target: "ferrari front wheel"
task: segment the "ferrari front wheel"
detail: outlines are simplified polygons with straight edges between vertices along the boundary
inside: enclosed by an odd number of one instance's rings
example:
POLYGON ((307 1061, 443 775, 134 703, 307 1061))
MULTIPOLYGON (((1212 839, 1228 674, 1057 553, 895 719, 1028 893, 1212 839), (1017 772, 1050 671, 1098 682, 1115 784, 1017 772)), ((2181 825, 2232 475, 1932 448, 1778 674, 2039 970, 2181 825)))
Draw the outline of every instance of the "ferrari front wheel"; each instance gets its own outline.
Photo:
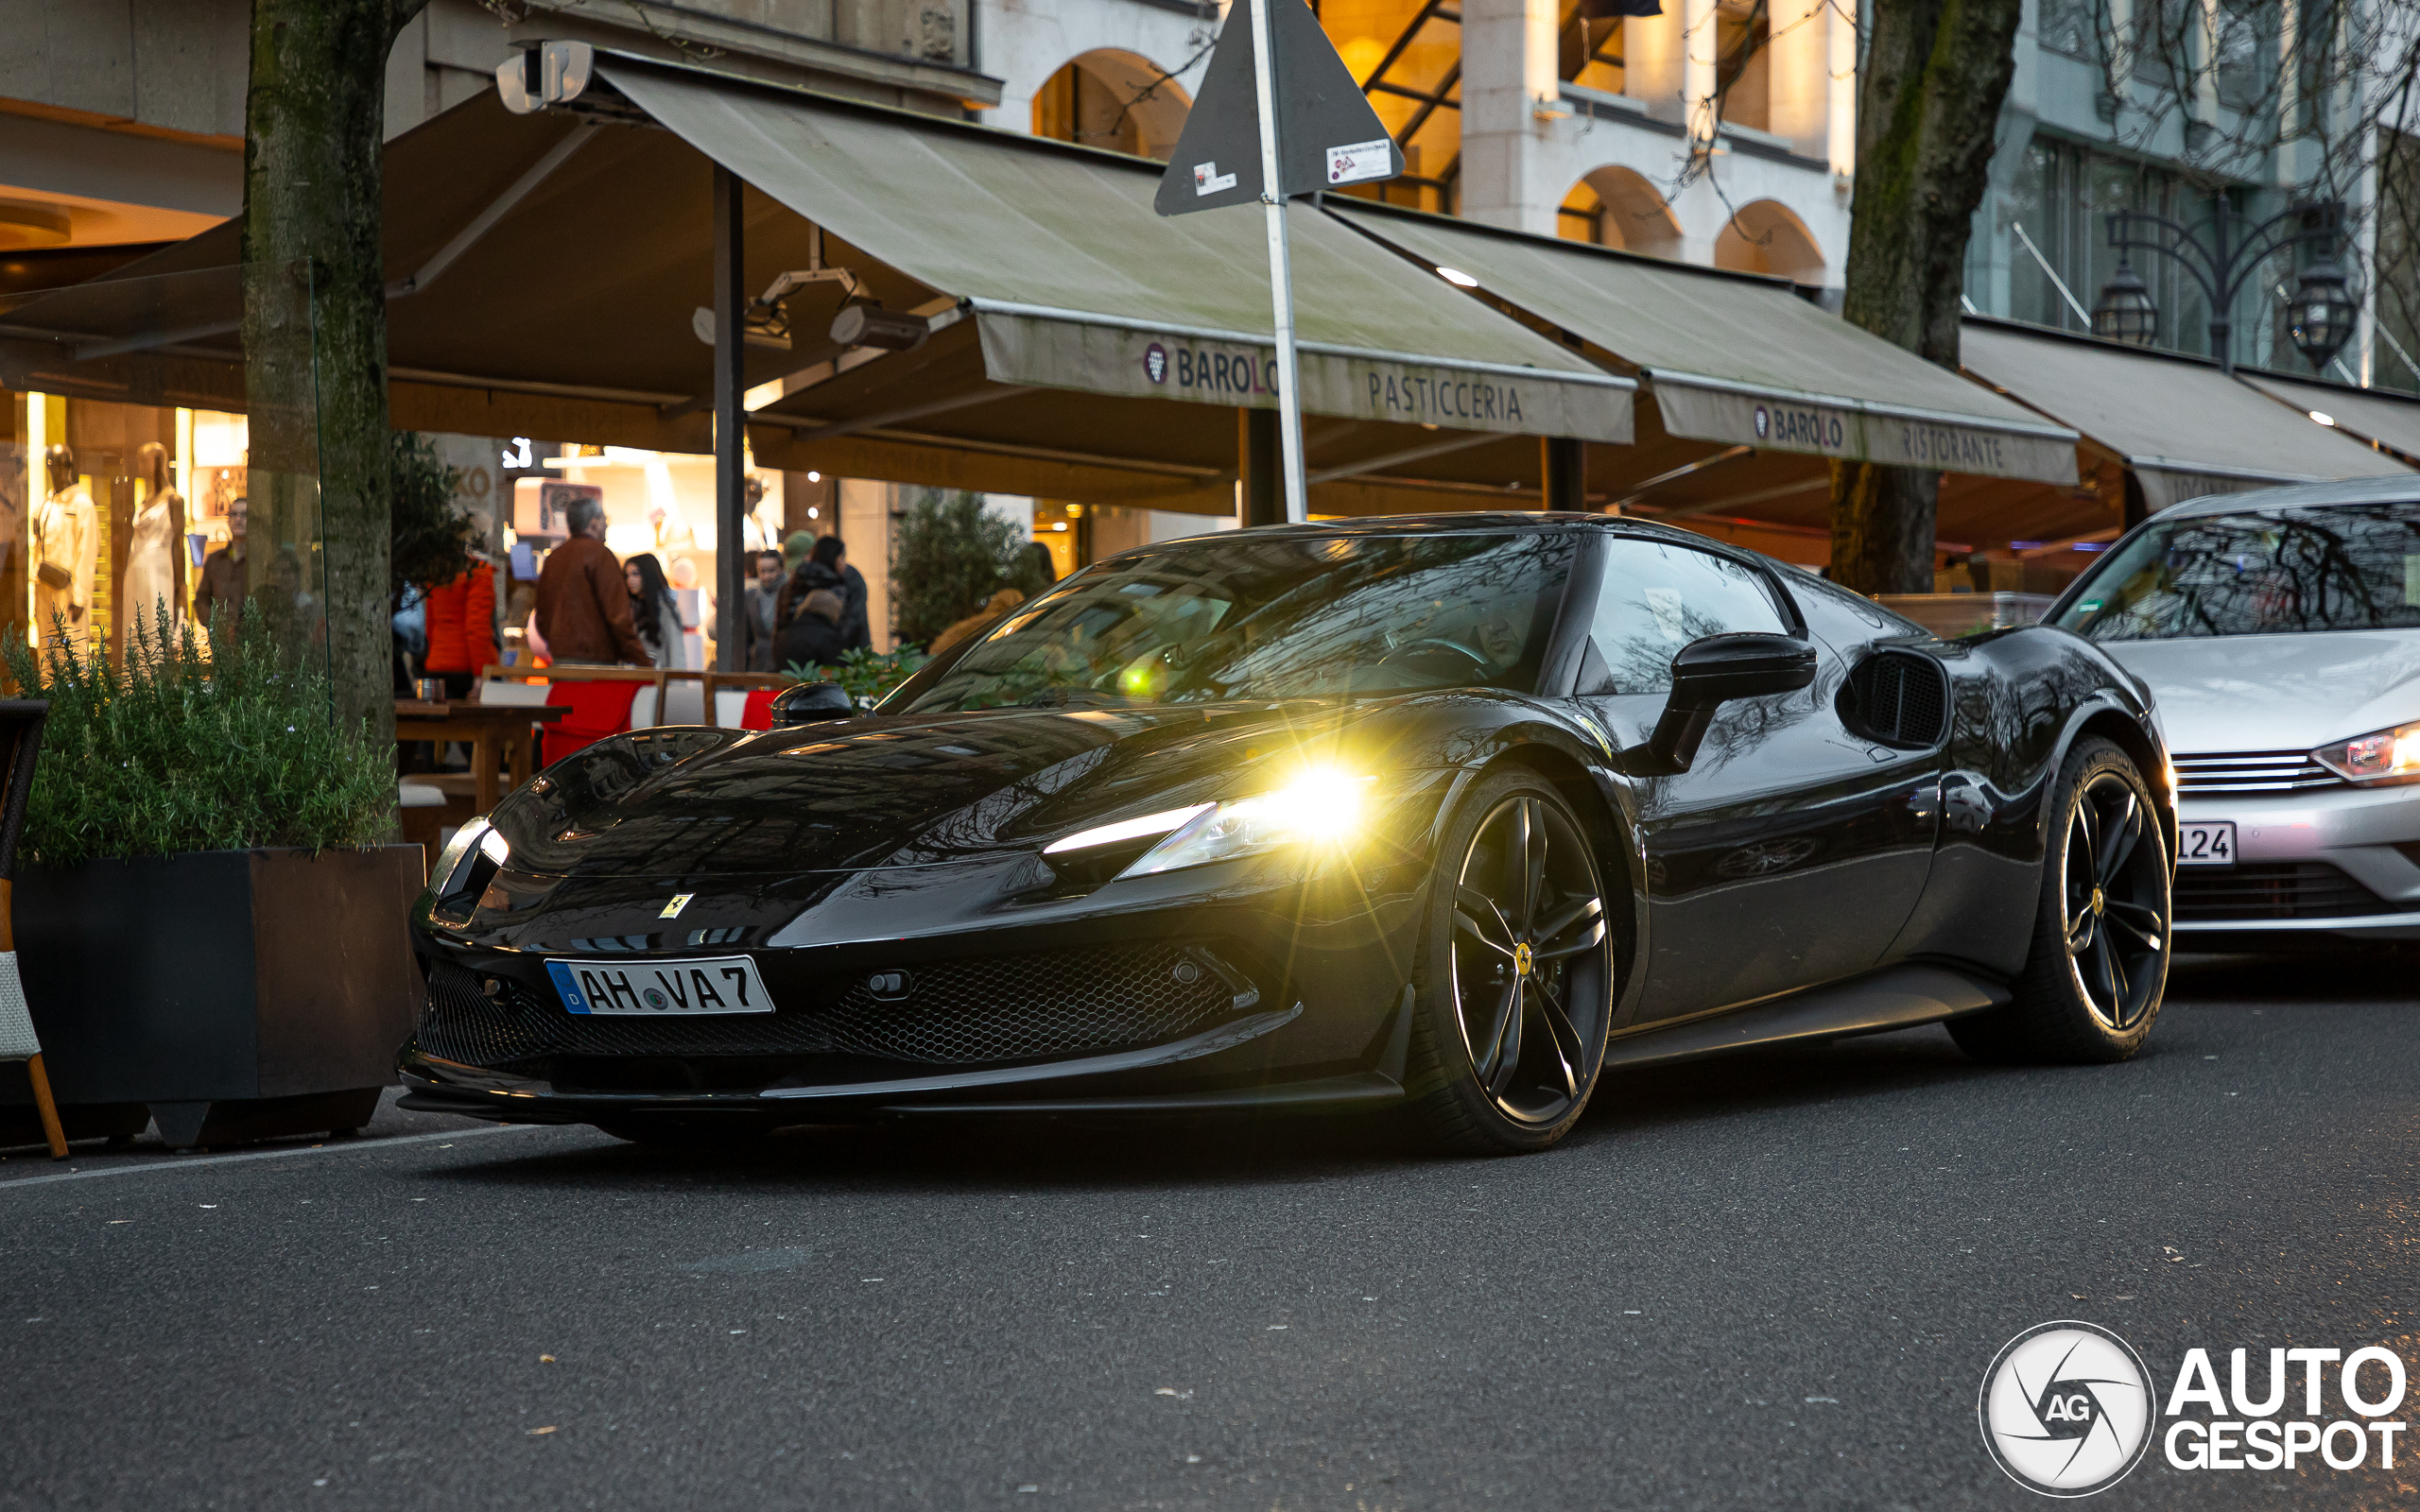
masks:
POLYGON ((1469 1153, 1523 1153, 1551 1146, 1576 1124, 1598 1079, 1609 1027, 1615 970, 1601 875, 1584 827, 1562 795, 1536 774, 1512 770, 1485 777, 1457 809, 1441 846, 1416 980, 1409 1074, 1413 1119, 1426 1137, 1445 1148, 1469 1153))
POLYGON ((2147 784, 2132 760, 2116 745, 2097 738, 2081 742, 2063 768, 2053 798, 2032 945, 2009 1005, 1949 1022, 1950 1034, 1969 1055, 1993 1061, 2111 1062, 2129 1058, 2146 1040, 2162 1002, 2171 946, 2172 904, 2166 833, 2147 784))

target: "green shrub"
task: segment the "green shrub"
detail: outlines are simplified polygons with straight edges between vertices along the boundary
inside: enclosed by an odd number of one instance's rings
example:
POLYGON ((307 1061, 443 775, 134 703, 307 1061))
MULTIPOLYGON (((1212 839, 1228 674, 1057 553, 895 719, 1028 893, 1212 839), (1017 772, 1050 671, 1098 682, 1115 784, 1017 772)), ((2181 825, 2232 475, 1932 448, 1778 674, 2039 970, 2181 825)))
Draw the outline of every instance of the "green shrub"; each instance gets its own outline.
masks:
POLYGON ((785 673, 802 679, 837 681, 861 706, 870 706, 903 682, 929 660, 920 648, 910 645, 887 653, 877 653, 864 646, 845 651, 837 666, 815 668, 793 662, 784 668, 785 673))
POLYGON ((1021 535, 1012 524, 986 512, 977 494, 926 490, 899 524, 890 565, 895 633, 900 641, 921 645, 953 624, 977 612, 999 588, 1014 588, 1029 598, 1045 586, 1021 535))
POLYGON ((326 671, 309 657, 300 666, 279 654, 266 616, 248 604, 239 633, 215 635, 207 657, 190 625, 172 637, 164 608, 154 626, 138 627, 122 671, 112 666, 97 635, 81 653, 58 639, 38 657, 18 633, 0 647, 22 696, 49 700, 43 744, 20 844, 27 862, 60 868, 87 860, 271 847, 328 848, 370 845, 389 837, 396 818, 396 779, 391 750, 375 744, 366 723, 349 730, 336 726, 326 671))

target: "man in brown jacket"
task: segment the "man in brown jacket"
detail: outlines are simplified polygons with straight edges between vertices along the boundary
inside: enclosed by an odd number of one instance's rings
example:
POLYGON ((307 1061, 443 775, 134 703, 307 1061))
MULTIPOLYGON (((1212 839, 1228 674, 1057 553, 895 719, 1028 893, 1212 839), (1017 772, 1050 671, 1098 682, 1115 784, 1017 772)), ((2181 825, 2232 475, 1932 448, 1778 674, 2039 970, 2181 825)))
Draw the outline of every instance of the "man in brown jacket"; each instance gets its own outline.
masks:
POLYGON ((536 614, 539 631, 553 661, 562 662, 653 664, 635 630, 625 570, 603 542, 607 524, 601 503, 585 497, 573 502, 566 513, 570 538, 549 553, 537 585, 536 614))

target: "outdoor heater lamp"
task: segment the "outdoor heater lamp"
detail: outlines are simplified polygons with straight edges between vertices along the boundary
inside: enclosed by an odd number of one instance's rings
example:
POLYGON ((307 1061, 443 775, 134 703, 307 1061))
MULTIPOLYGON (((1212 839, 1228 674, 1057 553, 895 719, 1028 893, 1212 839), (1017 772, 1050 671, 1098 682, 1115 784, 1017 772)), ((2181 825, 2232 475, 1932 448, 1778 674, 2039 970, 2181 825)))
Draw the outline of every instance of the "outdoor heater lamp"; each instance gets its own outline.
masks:
POLYGON ((889 351, 907 351, 921 345, 930 334, 929 323, 923 318, 901 312, 886 311, 874 302, 858 301, 845 303, 836 315, 829 330, 833 341, 846 347, 867 347, 889 351))

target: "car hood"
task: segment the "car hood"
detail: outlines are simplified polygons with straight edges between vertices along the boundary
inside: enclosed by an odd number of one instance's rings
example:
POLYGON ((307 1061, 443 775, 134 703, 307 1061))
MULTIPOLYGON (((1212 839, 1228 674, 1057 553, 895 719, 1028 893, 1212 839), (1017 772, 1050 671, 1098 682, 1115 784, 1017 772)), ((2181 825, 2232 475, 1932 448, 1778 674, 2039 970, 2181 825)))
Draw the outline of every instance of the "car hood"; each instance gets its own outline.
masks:
POLYGON ((2101 643, 2100 648, 2152 687, 2170 748, 2181 754, 2307 748, 2420 718, 2420 631, 2384 630, 2238 636, 2101 643))
POLYGON ((511 845, 511 869, 529 875, 585 878, 792 874, 937 865, 1027 850, 1091 824, 1251 792, 1309 761, 1337 761, 1366 770, 1437 763, 1437 755, 1406 733, 1429 724, 1413 716, 1434 696, 1373 703, 1302 702, 1103 711, 1004 710, 930 719, 864 717, 751 735, 703 729, 642 731, 592 746, 499 805, 492 819, 511 845))

